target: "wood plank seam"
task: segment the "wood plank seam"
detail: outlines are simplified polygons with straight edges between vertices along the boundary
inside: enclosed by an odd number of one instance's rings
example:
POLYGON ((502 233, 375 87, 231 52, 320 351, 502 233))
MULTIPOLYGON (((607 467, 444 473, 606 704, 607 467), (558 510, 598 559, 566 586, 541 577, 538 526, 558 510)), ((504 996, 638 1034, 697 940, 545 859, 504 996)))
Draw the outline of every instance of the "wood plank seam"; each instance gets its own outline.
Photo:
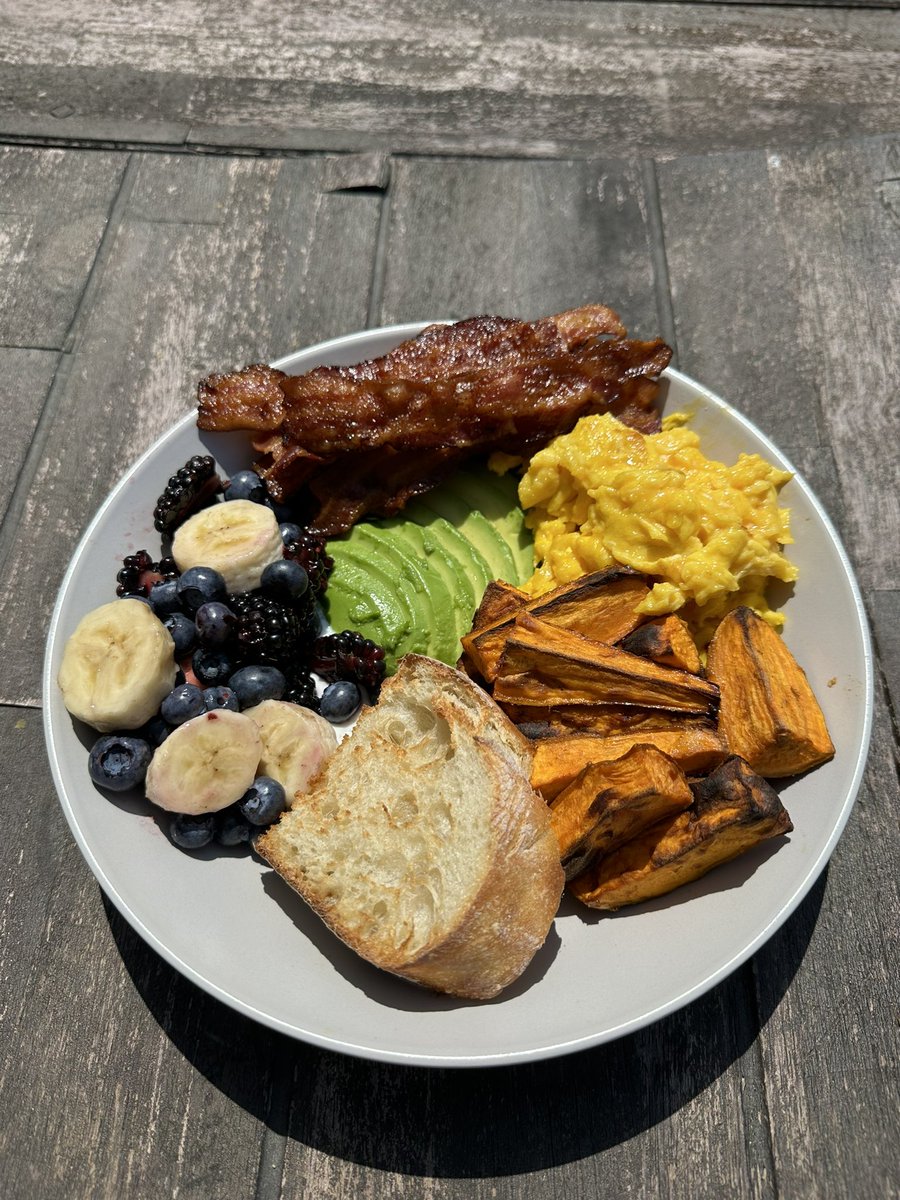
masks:
POLYGON ((34 480, 42 459, 46 442, 72 367, 79 328, 96 292, 104 264, 107 260, 133 184, 135 167, 133 159, 129 157, 118 188, 110 205, 106 223, 84 285, 75 306, 72 319, 63 339, 63 345, 48 393, 39 415, 31 441, 0 526, 0 564, 5 564, 18 529, 34 480))
POLYGON ((393 174, 389 162, 386 186, 381 193, 379 219, 370 286, 369 303, 367 313, 367 327, 371 328, 379 326, 387 265, 387 255, 390 233, 391 207, 393 174))
POLYGON ((679 357, 672 295, 665 241, 665 234, 655 159, 642 160, 641 169, 647 207, 648 239, 652 265, 658 317, 661 337, 669 344, 673 353, 673 366, 677 366, 679 357))

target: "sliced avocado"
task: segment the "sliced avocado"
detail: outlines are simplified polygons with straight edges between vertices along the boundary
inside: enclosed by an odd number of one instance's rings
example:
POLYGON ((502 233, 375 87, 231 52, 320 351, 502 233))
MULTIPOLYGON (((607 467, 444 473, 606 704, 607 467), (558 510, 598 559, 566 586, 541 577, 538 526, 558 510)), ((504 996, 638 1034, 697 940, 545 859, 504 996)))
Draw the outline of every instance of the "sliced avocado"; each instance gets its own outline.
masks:
POLYGON ((407 513, 445 553, 455 559, 472 584, 473 592, 473 614, 487 585, 494 577, 492 570, 481 553, 451 522, 425 508, 417 500, 407 507, 407 513))
POLYGON ((387 669, 392 671, 398 659, 407 653, 427 653, 428 632, 421 622, 413 584, 360 533, 364 526, 359 526, 343 539, 329 542, 328 550, 335 561, 325 598, 329 622, 335 630, 354 629, 384 647, 387 669))
POLYGON ((516 584, 523 582, 534 572, 531 534, 525 527, 523 514, 518 504, 517 483, 512 476, 499 476, 484 468, 459 472, 438 488, 418 498, 413 504, 441 515, 469 538, 489 563, 493 578, 516 584))
POLYGON ((431 495, 438 495, 446 489, 452 489, 466 504, 469 508, 478 510, 493 524, 504 521, 512 511, 520 512, 518 498, 516 478, 512 474, 500 475, 484 467, 458 471, 447 481, 434 490, 431 495))
POLYGON ((396 519, 397 536, 405 539, 411 551, 426 562, 430 573, 442 577, 450 602, 450 609, 445 614, 447 624, 452 628, 454 641, 451 657, 445 661, 455 663, 462 652, 460 640, 469 631, 478 600, 475 595, 475 585, 469 572, 435 538, 432 531, 411 521, 396 519))
POLYGON ((426 638, 426 653, 444 662, 454 663, 459 655, 455 625, 452 618, 453 604, 444 578, 414 546, 409 536, 404 533, 405 527, 415 528, 411 522, 400 521, 394 524, 368 523, 356 527, 361 545, 371 543, 373 554, 379 554, 390 564, 396 573, 411 585, 412 591, 407 591, 407 596, 414 611, 414 617, 426 638))

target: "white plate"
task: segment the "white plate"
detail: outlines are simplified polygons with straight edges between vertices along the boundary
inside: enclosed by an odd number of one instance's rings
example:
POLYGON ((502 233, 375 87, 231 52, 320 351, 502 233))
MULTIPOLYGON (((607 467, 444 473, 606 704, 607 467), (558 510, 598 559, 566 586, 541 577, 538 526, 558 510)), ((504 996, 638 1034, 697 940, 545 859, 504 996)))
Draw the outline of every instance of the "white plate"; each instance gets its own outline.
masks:
MULTIPOLYGON (((536 1060, 608 1041, 656 1021, 714 986, 759 948, 796 908, 827 862, 848 817, 859 786, 869 740, 872 704, 871 652, 862 605, 849 562, 826 515, 804 482, 796 477, 782 491, 797 542, 788 551, 801 570, 787 609, 786 640, 805 669, 823 707, 837 750, 835 759, 782 791, 796 829, 776 850, 771 843, 658 901, 608 916, 588 913, 565 901, 547 942, 521 980, 491 1004, 470 1004, 434 995, 375 970, 336 941, 272 871, 246 853, 204 851, 194 856, 175 849, 143 800, 111 802, 94 788, 86 771, 89 737, 74 728, 55 684, 62 648, 83 613, 114 597, 114 576, 124 554, 160 546, 151 513, 168 476, 194 453, 212 453, 226 473, 250 464, 249 444, 237 435, 199 433, 191 413, 158 441, 116 487, 87 529, 65 577, 50 626, 44 671, 45 733, 54 780, 73 834, 104 891, 133 928, 173 966, 221 1001, 275 1029, 323 1047, 379 1060, 423 1065, 468 1066, 536 1060)), ((668 410, 689 409, 706 453, 730 462, 743 449, 790 468, 776 448, 744 418, 699 384, 670 369, 665 405, 668 410)), ((295 373, 323 363, 350 363, 381 354, 422 327, 409 325, 364 332, 309 348, 275 364, 295 373)))

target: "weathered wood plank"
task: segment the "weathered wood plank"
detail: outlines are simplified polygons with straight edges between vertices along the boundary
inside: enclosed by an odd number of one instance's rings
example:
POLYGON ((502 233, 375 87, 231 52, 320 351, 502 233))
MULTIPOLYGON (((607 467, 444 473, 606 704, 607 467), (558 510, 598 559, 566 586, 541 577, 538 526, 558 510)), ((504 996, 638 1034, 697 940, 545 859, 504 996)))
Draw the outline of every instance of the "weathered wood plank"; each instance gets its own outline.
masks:
POLYGON ((872 622, 874 639, 877 656, 883 673, 884 681, 894 714, 900 713, 900 591, 876 591, 870 595, 870 618, 872 622))
POLYGON ((275 149, 382 149, 423 153, 663 155, 702 149, 742 148, 891 130, 896 124, 898 31, 891 13, 875 9, 779 8, 777 21, 766 6, 564 2, 472 3, 352 0, 339 6, 316 0, 288 11, 260 0, 225 0, 200 12, 193 0, 100 7, 85 0, 44 5, 37 23, 29 0, 17 0, 5 7, 1 132, 16 135, 245 146, 275 149))
POLYGON ((169 968, 137 938, 112 909, 107 912, 96 884, 77 849, 56 800, 43 749, 40 712, 0 707, 0 746, 17 767, 0 781, 0 798, 10 823, 0 847, 0 1192, 10 1198, 141 1200, 148 1196, 252 1196, 268 1112, 265 1089, 277 1070, 273 1057, 279 1041, 209 998, 169 968))
POLYGON ((380 202, 378 194, 324 193, 325 160, 204 159, 152 155, 136 160, 126 180, 119 226, 108 236, 105 257, 89 301, 76 323, 71 368, 50 396, 43 453, 31 477, 20 481, 15 518, 0 541, 0 553, 8 565, 0 601, 3 622, 22 621, 21 638, 9 650, 2 691, 13 702, 35 703, 38 694, 39 646, 59 579, 81 530, 114 481, 157 435, 194 404, 196 381, 209 371, 271 358, 310 342, 365 325, 380 202), (94 462, 103 466, 86 475, 79 457, 72 454, 73 430, 90 431, 94 462), (38 530, 50 553, 34 554, 38 530))
POLYGON ((5 516, 16 480, 22 468, 53 378, 58 359, 57 353, 49 351, 0 348, 0 444, 3 456, 3 471, 0 475, 0 524, 5 516))
MULTIPOLYGON (((897 417, 891 396, 900 300, 894 277, 899 231, 885 193, 896 170, 896 142, 876 139, 800 151, 681 160, 658 166, 662 216, 681 365, 735 402, 783 445, 821 494, 859 568, 866 598, 896 578, 897 512, 897 417)), ((894 1067, 900 1050, 896 1019, 898 938, 896 870, 898 839, 892 732, 879 687, 875 736, 863 793, 829 868, 818 920, 794 919, 755 957, 754 967, 764 1026, 761 1036, 778 1193, 804 1198, 890 1195, 900 1174, 894 1134, 899 1091, 894 1067)))
POLYGON ((61 349, 92 266, 125 165, 125 156, 102 152, 72 152, 7 146, 0 148, 0 300, 0 346, 61 349))
POLYGON ((831 447, 846 507, 846 544, 865 584, 895 589, 900 581, 895 541, 900 522, 900 468, 896 449, 900 439, 897 407, 886 399, 896 390, 896 363, 900 357, 900 295, 895 267, 900 257, 900 206, 896 203, 895 178, 900 172, 900 143, 890 138, 846 142, 815 149, 673 161, 658 167, 667 258, 675 310, 679 360, 684 369, 733 401, 790 453, 796 448, 831 447))
POLYGON ((676 1199, 704 1195, 774 1196, 765 1136, 749 1154, 739 1130, 763 1129, 762 1093, 754 1087, 754 1023, 747 1023, 747 974, 742 971, 682 1012, 632 1037, 567 1058, 511 1068, 459 1071, 398 1068, 333 1056, 301 1060, 295 1078, 282 1195, 307 1193, 349 1200, 358 1195, 515 1198, 565 1195, 577 1200, 614 1196, 665 1195, 676 1199))
POLYGON ((801 918, 790 921, 754 959, 762 1015, 771 1014, 760 1037, 779 1194, 809 1200, 825 1195, 836 1200, 864 1200, 900 1195, 900 1149, 896 1136, 900 1097, 900 1033, 896 1017, 900 968, 900 905, 896 865, 900 858, 900 834, 897 823, 896 745, 881 686, 877 687, 877 718, 864 786, 844 834, 829 865, 822 907, 814 926, 801 918), (785 965, 803 959, 792 979, 785 965), (800 945, 809 938, 805 956, 800 945))
POLYGON ((635 335, 656 336, 660 331, 651 249, 651 232, 641 167, 632 162, 547 162, 398 159, 393 165, 386 266, 380 313, 382 323, 439 317, 459 318, 489 312, 532 319, 585 303, 608 302, 635 335))

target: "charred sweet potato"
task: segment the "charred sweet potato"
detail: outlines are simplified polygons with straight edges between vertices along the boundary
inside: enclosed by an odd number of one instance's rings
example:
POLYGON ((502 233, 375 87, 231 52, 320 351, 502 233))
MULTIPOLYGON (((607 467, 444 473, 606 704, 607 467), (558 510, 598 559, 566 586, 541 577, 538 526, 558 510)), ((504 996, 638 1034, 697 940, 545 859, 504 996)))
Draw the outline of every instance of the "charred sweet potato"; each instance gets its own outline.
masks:
POLYGON ((706 778, 693 785, 694 800, 690 808, 672 818, 667 818, 599 860, 568 884, 573 895, 590 907, 609 910, 655 898, 700 877, 717 865, 733 859, 764 840, 790 832, 794 828, 775 790, 742 760, 733 756, 706 778))
POLYGON ((760 774, 769 778, 795 775, 833 758, 834 748, 821 710, 804 673, 779 635, 749 607, 738 607, 720 621, 708 650, 708 674, 719 687, 721 696, 720 725, 730 750, 744 758, 760 774))
POLYGON ((617 736, 622 734, 698 727, 704 729, 714 729, 716 724, 707 716, 694 714, 674 714, 670 710, 629 705, 562 704, 549 707, 519 705, 503 703, 500 707, 528 738, 563 736, 578 733, 594 734, 602 736, 617 736))
POLYGON ((489 690, 489 685, 478 666, 466 648, 465 642, 477 632, 487 630, 511 618, 529 602, 530 598, 527 593, 501 580, 496 580, 488 583, 478 608, 474 614, 471 631, 463 640, 463 652, 457 663, 457 668, 467 674, 482 686, 489 690))
POLYGON ((688 808, 692 802, 692 793, 684 774, 671 759, 653 746, 638 743, 618 759, 586 766, 550 805, 551 824, 559 844, 561 861, 568 881, 580 874, 599 855, 606 855, 647 828, 688 808))
MULTIPOLYGON (((611 568, 584 576, 528 602, 523 610, 554 628, 573 630, 598 641, 616 641, 636 626, 641 619, 635 610, 650 590, 643 575, 627 568, 611 568)), ((494 682, 501 656, 509 638, 515 635, 516 612, 512 610, 506 618, 488 627, 476 624, 471 633, 462 638, 464 650, 486 680, 494 682)))
POLYGON ((617 759, 637 744, 650 745, 667 755, 687 774, 706 770, 722 762, 729 755, 725 742, 713 727, 687 726, 665 730, 639 730, 632 733, 609 737, 586 734, 565 735, 535 741, 531 778, 532 785, 548 803, 573 781, 587 765, 617 759))
POLYGON ((544 707, 572 703, 633 705, 715 716, 718 704, 718 690, 715 685, 690 673, 658 665, 649 660, 574 632, 556 628, 525 612, 516 618, 515 633, 508 641, 501 657, 494 685, 494 697, 497 702, 544 707))
POLYGON ((700 656, 693 638, 686 623, 681 618, 671 615, 644 623, 618 642, 620 648, 634 654, 649 658, 658 663, 697 674, 701 668, 700 656))
POLYGON ((531 597, 519 588, 500 580, 496 580, 488 583, 479 606, 474 615, 472 625, 472 632, 485 630, 512 617, 531 601, 531 597))

